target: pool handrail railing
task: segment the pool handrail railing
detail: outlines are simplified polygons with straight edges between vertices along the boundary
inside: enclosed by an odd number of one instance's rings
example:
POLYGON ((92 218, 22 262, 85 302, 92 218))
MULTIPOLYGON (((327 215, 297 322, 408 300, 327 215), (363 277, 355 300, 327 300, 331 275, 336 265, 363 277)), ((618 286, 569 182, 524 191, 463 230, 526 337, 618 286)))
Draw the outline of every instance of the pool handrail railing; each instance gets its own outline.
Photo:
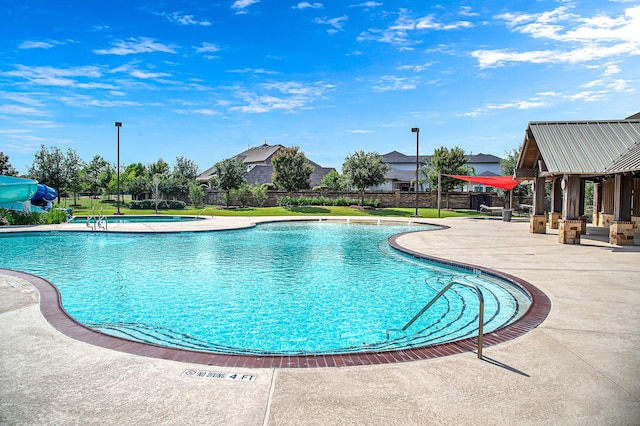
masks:
POLYGON ((405 331, 416 321, 442 296, 454 285, 462 285, 475 291, 479 301, 478 341, 477 358, 482 360, 483 336, 484 314, 484 298, 482 292, 476 284, 459 281, 453 279, 434 297, 406 324, 402 327, 401 331, 405 331))

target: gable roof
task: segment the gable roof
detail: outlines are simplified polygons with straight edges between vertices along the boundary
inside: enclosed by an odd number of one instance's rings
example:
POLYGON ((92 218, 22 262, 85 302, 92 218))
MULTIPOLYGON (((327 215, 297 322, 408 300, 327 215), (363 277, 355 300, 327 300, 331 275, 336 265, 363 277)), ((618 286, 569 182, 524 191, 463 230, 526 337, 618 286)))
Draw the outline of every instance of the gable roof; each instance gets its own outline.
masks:
MULTIPOLYGON (((415 164, 416 160, 416 156, 406 155, 401 153, 397 151, 393 151, 382 155, 383 163, 391 163, 396 164, 407 163, 411 163, 415 164)), ((418 158, 421 163, 426 159, 431 157, 430 156, 420 155, 419 154, 418 158)))
POLYGON ((471 154, 467 155, 467 163, 500 163, 502 159, 494 155, 488 154, 478 153, 480 154, 471 154))
MULTIPOLYGON (((413 155, 406 155, 397 151, 393 151, 382 155, 383 161, 384 163, 395 164, 411 163, 415 164, 417 158, 413 155)), ((489 154, 478 153, 480 154, 470 154, 466 155, 467 159, 467 163, 475 164, 480 163, 500 163, 501 159, 502 158, 489 154)), ((418 158, 420 162, 424 162, 426 160, 430 161, 433 155, 419 155, 418 158)))
MULTIPOLYGON (((273 168, 271 164, 271 158, 281 149, 285 147, 282 145, 270 145, 266 144, 250 148, 233 157, 242 160, 247 167, 247 173, 244 179, 250 184, 256 184, 272 183, 273 168)), ((312 161, 307 159, 308 163, 315 168, 311 176, 311 187, 320 185, 323 177, 327 174, 336 169, 323 167, 312 161)), ((207 182, 215 173, 215 165, 214 165, 199 175, 196 180, 200 182, 207 182)))
POLYGON ((285 146, 279 145, 269 145, 265 143, 264 144, 256 147, 252 147, 234 157, 242 160, 244 164, 251 164, 262 163, 266 164, 269 159, 278 151, 285 146))
POLYGON ((551 175, 564 174, 581 174, 585 175, 602 174, 609 172, 640 171, 640 161, 639 150, 636 146, 640 144, 640 120, 555 122, 529 122, 516 170, 516 177, 533 177, 536 169, 551 175))

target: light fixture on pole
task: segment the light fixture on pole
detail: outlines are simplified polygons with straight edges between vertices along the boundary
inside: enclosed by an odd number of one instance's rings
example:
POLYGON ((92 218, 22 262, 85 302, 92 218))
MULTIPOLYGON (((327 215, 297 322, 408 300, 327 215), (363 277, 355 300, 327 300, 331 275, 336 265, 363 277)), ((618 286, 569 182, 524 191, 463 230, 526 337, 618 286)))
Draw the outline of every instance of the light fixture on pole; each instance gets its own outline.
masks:
POLYGON ((412 128, 410 132, 416 133, 416 159, 415 190, 416 199, 415 216, 419 217, 418 209, 419 207, 419 196, 418 192, 419 184, 419 136, 420 128, 412 128))
POLYGON ((115 122, 115 126, 117 127, 117 211, 116 215, 121 215, 120 208, 120 129, 122 126, 122 122, 115 122))

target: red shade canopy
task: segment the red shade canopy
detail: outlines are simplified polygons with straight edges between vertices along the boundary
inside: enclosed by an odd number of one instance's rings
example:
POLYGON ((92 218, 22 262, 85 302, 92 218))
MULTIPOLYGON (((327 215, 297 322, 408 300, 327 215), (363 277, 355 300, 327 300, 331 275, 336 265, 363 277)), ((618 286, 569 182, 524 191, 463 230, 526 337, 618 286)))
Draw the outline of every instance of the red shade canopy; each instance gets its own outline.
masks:
POLYGON ((479 184, 495 187, 507 190, 511 190, 520 183, 518 181, 514 180, 512 176, 475 176, 453 175, 443 174, 446 176, 479 184))

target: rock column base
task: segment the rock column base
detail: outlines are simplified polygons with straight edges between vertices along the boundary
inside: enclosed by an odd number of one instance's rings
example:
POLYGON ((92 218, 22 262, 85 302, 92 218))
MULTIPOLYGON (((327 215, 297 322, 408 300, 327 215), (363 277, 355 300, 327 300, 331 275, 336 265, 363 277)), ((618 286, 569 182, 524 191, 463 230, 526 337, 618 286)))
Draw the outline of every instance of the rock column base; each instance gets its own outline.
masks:
POLYGON ((546 234, 546 215, 530 215, 530 233, 546 234))
POLYGON ((634 226, 633 222, 629 221, 619 221, 613 222, 610 226, 610 244, 617 245, 634 245, 634 226))
POLYGON ((582 224, 582 220, 560 220, 559 225, 558 242, 564 244, 580 244, 581 236, 582 224))

